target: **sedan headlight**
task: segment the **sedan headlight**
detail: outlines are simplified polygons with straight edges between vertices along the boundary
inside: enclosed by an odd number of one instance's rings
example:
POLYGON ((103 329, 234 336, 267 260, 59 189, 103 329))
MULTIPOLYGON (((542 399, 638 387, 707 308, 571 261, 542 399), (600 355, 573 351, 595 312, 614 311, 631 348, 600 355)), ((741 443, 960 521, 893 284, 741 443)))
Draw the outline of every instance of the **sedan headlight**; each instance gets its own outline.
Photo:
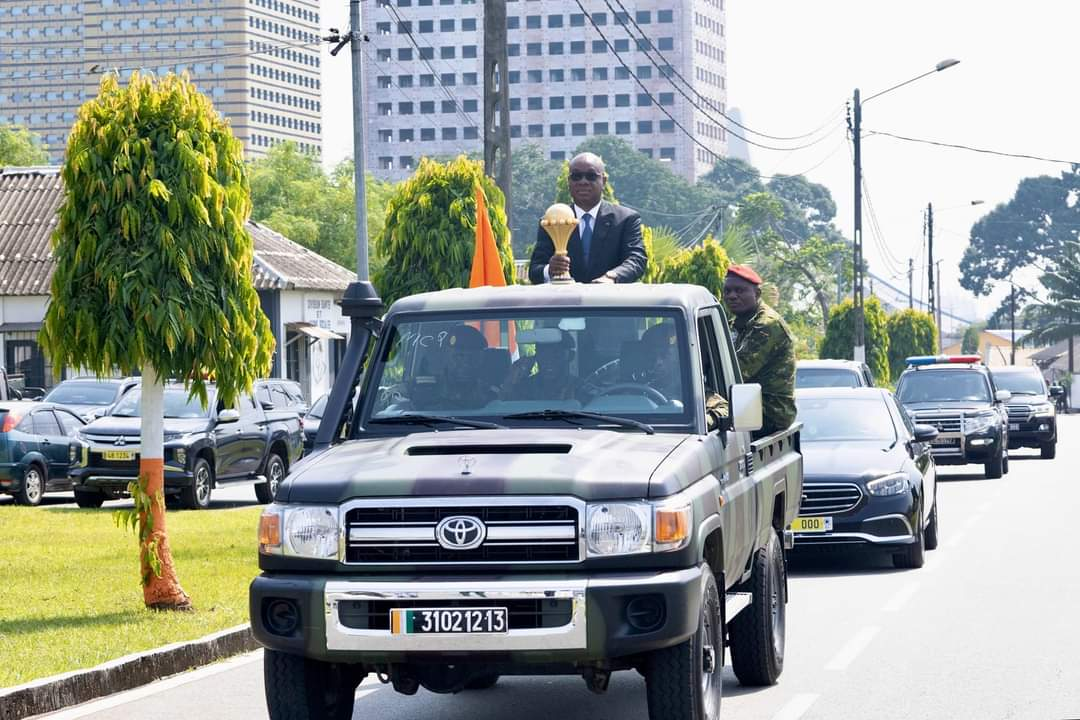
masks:
POLYGON ((292 506, 272 504, 260 515, 259 530, 260 553, 323 559, 334 559, 338 558, 340 531, 338 517, 338 508, 317 506, 292 506))
POLYGON ((902 473, 895 473, 867 482, 866 488, 869 494, 873 496, 893 496, 905 493, 908 489, 908 483, 906 474, 902 473))
POLYGON ((1038 417, 1047 417, 1054 416, 1056 411, 1054 404, 1044 404, 1042 405, 1037 405, 1033 407, 1033 416, 1038 417))
POLYGON ((969 417, 965 417, 963 421, 963 430, 965 434, 972 434, 982 432, 989 429, 995 425, 995 421, 997 416, 993 413, 987 413, 969 417))
POLYGON ((672 551, 686 546, 690 538, 692 514, 692 507, 688 504, 615 502, 590 504, 587 511, 586 533, 589 556, 609 556, 672 551))

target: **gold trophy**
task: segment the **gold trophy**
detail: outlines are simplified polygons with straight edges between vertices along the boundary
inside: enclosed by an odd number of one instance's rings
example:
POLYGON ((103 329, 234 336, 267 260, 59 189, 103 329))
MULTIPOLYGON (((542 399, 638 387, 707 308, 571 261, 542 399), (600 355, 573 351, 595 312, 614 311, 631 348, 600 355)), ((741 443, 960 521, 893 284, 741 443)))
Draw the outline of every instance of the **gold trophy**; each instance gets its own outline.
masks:
MULTIPOLYGON (((575 216, 573 209, 566 204, 556 203, 549 207, 540 223, 552 240, 556 254, 566 256, 569 239, 577 226, 579 221, 575 216)), ((574 282, 569 272, 549 277, 552 283, 565 284, 574 282)))

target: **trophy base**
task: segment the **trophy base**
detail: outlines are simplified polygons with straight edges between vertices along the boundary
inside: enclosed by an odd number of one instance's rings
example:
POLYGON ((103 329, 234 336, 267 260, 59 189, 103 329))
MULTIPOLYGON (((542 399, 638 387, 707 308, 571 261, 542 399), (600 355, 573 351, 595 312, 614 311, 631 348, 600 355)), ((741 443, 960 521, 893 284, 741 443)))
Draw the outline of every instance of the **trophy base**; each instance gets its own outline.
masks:
POLYGON ((573 284, 576 282, 570 274, 565 274, 563 275, 558 275, 550 277, 550 283, 553 284, 565 285, 566 284, 573 284))

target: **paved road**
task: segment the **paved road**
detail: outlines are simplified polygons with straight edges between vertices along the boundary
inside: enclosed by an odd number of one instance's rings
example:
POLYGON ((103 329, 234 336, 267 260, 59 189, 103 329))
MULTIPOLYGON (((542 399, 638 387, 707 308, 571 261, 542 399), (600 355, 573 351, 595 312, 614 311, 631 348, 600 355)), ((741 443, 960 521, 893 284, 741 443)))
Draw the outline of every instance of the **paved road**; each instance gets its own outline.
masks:
MULTIPOLYGON (((738 719, 786 720, 943 718, 1061 720, 1080 716, 1080 576, 1075 557, 1076 526, 1080 518, 1080 416, 1064 418, 1058 459, 1043 462, 1025 451, 1013 454, 1011 474, 1000 480, 982 480, 975 467, 948 471, 940 487, 941 546, 921 570, 897 571, 884 562, 850 559, 796 563, 792 566, 786 668, 778 686, 762 689, 742 689, 727 671, 723 716, 738 719)), ((614 677, 608 696, 591 695, 577 678, 508 678, 491 690, 442 697, 421 691, 416 697, 403 697, 369 679, 360 687, 354 718, 389 720, 480 720, 512 717, 516 720, 646 720, 643 681, 633 672, 614 677)), ((155 720, 265 718, 259 652, 58 714, 54 718, 151 718, 155 720)))

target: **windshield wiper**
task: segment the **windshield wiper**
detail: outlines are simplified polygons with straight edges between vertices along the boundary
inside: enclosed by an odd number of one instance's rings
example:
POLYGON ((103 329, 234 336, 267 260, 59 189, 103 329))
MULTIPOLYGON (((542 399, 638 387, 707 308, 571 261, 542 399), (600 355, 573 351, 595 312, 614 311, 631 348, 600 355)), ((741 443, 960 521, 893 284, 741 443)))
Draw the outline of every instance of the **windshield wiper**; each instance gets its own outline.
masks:
POLYGON ((543 410, 518 413, 502 416, 506 419, 527 419, 564 420, 570 422, 578 418, 590 419, 623 427, 639 429, 647 434, 655 434, 654 428, 649 424, 623 417, 578 410, 568 410, 547 409, 543 410))
POLYGON ((368 424, 414 424, 425 425, 433 428, 441 424, 448 424, 477 429, 506 429, 505 426, 490 422, 455 417, 413 413, 408 413, 399 415, 370 419, 368 424))
POLYGON ((1011 391, 1011 395, 1029 395, 1033 396, 1043 394, 1035 391, 1020 391, 1011 391))

